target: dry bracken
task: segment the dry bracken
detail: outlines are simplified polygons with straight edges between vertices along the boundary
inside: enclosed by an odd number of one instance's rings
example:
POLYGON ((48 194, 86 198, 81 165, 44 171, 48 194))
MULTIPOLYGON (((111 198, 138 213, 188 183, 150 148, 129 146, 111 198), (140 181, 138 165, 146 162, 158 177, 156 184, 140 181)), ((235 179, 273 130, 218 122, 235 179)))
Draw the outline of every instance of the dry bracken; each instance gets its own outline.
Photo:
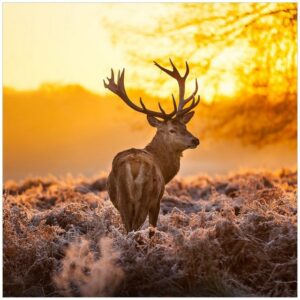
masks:
POLYGON ((199 176, 189 180, 177 179, 168 184, 162 200, 158 225, 154 235, 150 240, 147 220, 141 230, 127 235, 118 212, 109 200, 105 186, 106 178, 69 178, 65 179, 41 178, 26 180, 20 183, 5 182, 3 196, 4 246, 4 296, 296 296, 297 284, 297 206, 296 202, 297 182, 297 172, 290 170, 282 170, 278 172, 245 172, 222 177, 199 176))

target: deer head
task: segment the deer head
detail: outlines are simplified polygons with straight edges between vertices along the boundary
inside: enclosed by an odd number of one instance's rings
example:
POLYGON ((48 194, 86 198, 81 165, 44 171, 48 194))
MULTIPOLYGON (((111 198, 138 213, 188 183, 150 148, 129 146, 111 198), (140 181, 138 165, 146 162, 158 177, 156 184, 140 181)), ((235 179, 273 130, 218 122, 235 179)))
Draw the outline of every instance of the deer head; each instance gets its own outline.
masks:
POLYGON ((194 115, 194 111, 191 111, 200 103, 200 96, 198 95, 197 100, 195 99, 198 89, 197 78, 195 81, 195 90, 189 97, 185 98, 185 82, 189 72, 189 67, 186 61, 186 69, 185 73, 182 77, 170 58, 172 70, 167 69, 161 66, 156 62, 153 63, 159 68, 177 81, 179 89, 179 95, 178 106, 172 93, 173 111, 169 113, 165 112, 160 103, 158 103, 159 111, 148 110, 140 97, 140 106, 137 105, 129 99, 125 89, 124 83, 125 69, 118 73, 117 83, 115 82, 113 69, 111 72, 111 78, 107 78, 108 82, 107 84, 103 79, 104 86, 117 95, 130 107, 136 111, 147 115, 147 119, 150 125, 157 128, 157 134, 164 143, 167 144, 176 151, 181 152, 186 149, 191 148, 196 148, 199 144, 199 140, 195 137, 186 129, 186 125, 194 115))

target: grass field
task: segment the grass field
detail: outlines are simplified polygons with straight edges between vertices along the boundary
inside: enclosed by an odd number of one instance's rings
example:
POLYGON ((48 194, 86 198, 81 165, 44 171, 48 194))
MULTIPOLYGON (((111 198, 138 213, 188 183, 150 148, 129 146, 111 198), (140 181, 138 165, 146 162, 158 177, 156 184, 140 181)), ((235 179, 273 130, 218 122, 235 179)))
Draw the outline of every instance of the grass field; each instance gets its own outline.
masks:
POLYGON ((221 177, 198 176, 191 179, 174 179, 167 187, 161 205, 158 227, 153 237, 149 239, 148 220, 140 231, 126 235, 118 213, 109 200, 106 190, 106 176, 94 178, 32 178, 19 183, 6 182, 4 186, 3 203, 4 235, 4 296, 297 296, 297 173, 292 170, 282 170, 277 172, 244 172, 221 177))

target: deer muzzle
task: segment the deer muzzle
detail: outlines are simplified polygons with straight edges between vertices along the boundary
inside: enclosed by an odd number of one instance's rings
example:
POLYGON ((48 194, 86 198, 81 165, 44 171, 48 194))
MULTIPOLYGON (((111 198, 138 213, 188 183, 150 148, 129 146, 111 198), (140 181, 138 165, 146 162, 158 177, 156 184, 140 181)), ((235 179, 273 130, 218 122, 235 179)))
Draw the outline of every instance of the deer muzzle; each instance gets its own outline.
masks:
POLYGON ((189 147, 193 149, 196 148, 200 143, 200 142, 198 138, 193 137, 191 141, 191 146, 189 147))

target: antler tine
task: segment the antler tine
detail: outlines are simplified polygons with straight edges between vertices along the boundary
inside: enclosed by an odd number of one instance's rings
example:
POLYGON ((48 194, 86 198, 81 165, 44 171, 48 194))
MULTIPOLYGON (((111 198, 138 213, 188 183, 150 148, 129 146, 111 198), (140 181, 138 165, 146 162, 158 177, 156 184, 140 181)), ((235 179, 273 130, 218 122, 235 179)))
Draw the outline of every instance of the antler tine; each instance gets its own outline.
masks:
POLYGON ((181 79, 181 78, 180 74, 178 70, 172 61, 170 57, 169 59, 170 63, 173 69, 173 77, 179 80, 181 79))
POLYGON ((147 109, 143 102, 141 96, 139 100, 142 107, 146 112, 147 109))
POLYGON ((155 61, 154 62, 155 65, 170 76, 176 79, 177 80, 183 79, 182 78, 178 70, 175 66, 170 58, 169 59, 169 60, 173 70, 170 70, 160 65, 155 61))
POLYGON ((165 113, 159 102, 159 107, 161 112, 158 112, 147 109, 141 98, 140 99, 140 103, 142 107, 140 107, 133 103, 129 98, 126 92, 124 82, 125 73, 125 69, 124 68, 120 74, 119 70, 118 75, 117 83, 115 82, 114 77, 114 73, 112 69, 111 70, 111 78, 107 77, 108 83, 107 83, 103 79, 104 86, 117 95, 130 107, 135 110, 142 113, 160 118, 164 120, 168 120, 171 119, 175 114, 176 116, 177 111, 176 102, 175 105, 173 100, 174 108, 174 110, 170 113, 169 114, 165 113))
POLYGON ((186 99, 184 98, 185 90, 185 81, 189 74, 189 66, 187 62, 185 62, 186 70, 185 69, 185 73, 182 77, 171 59, 169 59, 170 63, 172 67, 172 70, 167 69, 158 64, 158 63, 154 61, 154 64, 167 74, 172 77, 177 81, 179 89, 179 98, 177 114, 182 110, 183 110, 184 106, 193 99, 196 95, 198 91, 198 87, 197 78, 195 81, 195 89, 193 93, 187 98, 186 99))
POLYGON ((108 83, 104 82, 106 81, 104 80, 103 79, 104 87, 109 89, 115 93, 116 93, 117 87, 117 86, 114 81, 114 73, 112 68, 111 71, 111 78, 107 77, 108 83))
POLYGON ((195 97, 191 98, 193 99, 191 105, 177 112, 176 117, 180 117, 184 115, 196 107, 200 102, 200 95, 198 95, 197 100, 198 101, 195 101, 195 97))
POLYGON ((111 69, 111 78, 106 77, 108 81, 107 83, 103 80, 105 89, 107 88, 120 97, 128 106, 137 111, 145 114, 160 118, 164 120, 168 120, 172 118, 176 115, 176 117, 182 116, 197 106, 200 101, 200 97, 199 95, 197 101, 195 101, 195 97, 198 91, 198 83, 196 78, 195 81, 195 90, 190 96, 185 99, 184 97, 185 89, 185 81, 189 74, 189 66, 187 62, 185 62, 186 69, 185 73, 182 77, 174 64, 171 59, 169 59, 172 67, 172 71, 163 67, 154 61, 154 64, 160 69, 176 80, 178 84, 179 88, 179 98, 178 107, 173 94, 172 95, 173 107, 173 111, 168 115, 162 107, 160 103, 158 103, 159 108, 159 112, 150 110, 144 105, 142 98, 140 98, 140 103, 141 107, 132 102, 129 98, 126 92, 125 87, 124 81, 125 75, 125 69, 122 70, 122 72, 118 72, 117 82, 115 82, 113 69, 111 69), (193 101, 188 107, 184 108, 191 100, 193 101))
POLYGON ((160 103, 159 101, 158 104, 160 110, 164 115, 165 113, 165 112, 160 103))
POLYGON ((163 71, 172 77, 173 77, 173 72, 163 67, 156 62, 154 60, 154 64, 163 71))
POLYGON ((185 63, 186 67, 186 71, 184 77, 186 79, 189 73, 189 66, 187 62, 187 60, 185 63))
POLYGON ((114 83, 114 73, 112 67, 111 70, 111 79, 114 83))
POLYGON ((120 74, 120 70, 118 73, 118 80, 117 84, 119 89, 121 90, 123 94, 126 94, 124 83, 125 71, 124 67, 121 73, 121 76, 120 74))
POLYGON ((177 111, 177 107, 175 99, 173 93, 172 95, 173 104, 174 108, 174 112, 175 110, 177 114, 178 109, 177 111))
POLYGON ((195 89, 193 93, 187 98, 183 101, 183 106, 181 107, 183 107, 195 97, 198 91, 198 83, 196 78, 195 80, 195 89))

